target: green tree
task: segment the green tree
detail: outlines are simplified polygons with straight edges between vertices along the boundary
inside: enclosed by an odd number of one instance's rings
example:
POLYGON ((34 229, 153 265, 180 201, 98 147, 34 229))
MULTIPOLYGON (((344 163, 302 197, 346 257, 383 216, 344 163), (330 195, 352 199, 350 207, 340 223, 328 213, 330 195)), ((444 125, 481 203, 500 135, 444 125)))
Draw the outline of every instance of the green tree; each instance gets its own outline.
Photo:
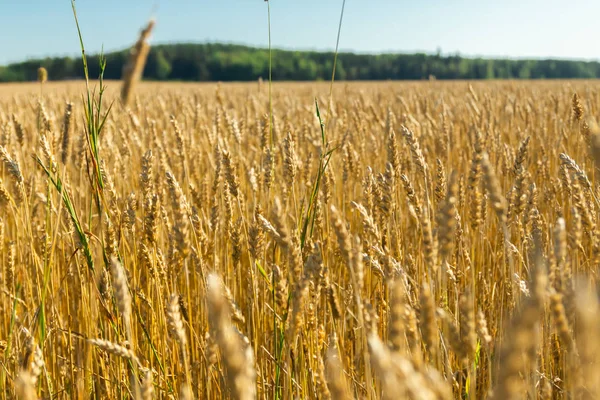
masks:
MULTIPOLYGON (((426 79, 430 74, 440 79, 499 79, 522 78, 530 79, 547 78, 600 78, 600 63, 562 60, 523 60, 466 58, 456 54, 445 56, 439 52, 435 54, 381 54, 377 55, 340 53, 337 62, 335 80, 346 80, 426 79)), ((208 43, 204 44, 176 44, 155 46, 151 48, 144 74, 145 79, 195 81, 211 81, 254 80, 260 77, 266 78, 269 64, 268 50, 237 45, 208 43)), ((328 52, 274 50, 273 55, 273 80, 331 80, 334 53, 328 52)), ((82 60, 64 57, 35 60, 12 64, 0 69, 0 81, 15 81, 36 80, 38 67, 42 66, 47 69, 51 80, 82 78, 82 60)), ((107 67, 104 74, 106 79, 121 79, 123 66, 128 60, 129 50, 125 50, 107 54, 107 67)), ((95 77, 98 73, 98 56, 89 56, 89 74, 95 77)))
POLYGON ((156 53, 156 78, 160 80, 166 80, 171 73, 172 69, 171 64, 160 49, 156 53))

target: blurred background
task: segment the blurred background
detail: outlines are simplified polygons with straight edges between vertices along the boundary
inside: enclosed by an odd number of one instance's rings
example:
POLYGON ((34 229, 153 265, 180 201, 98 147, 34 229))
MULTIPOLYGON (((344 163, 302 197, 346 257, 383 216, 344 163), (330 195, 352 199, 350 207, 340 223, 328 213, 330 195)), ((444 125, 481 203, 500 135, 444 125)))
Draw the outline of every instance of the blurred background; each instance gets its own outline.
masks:
MULTIPOLYGON (((342 54, 336 75, 338 79, 398 79, 573 78, 593 78, 600 77, 599 48, 593 44, 600 35, 600 2, 592 0, 575 0, 568 2, 553 0, 508 0, 500 2, 465 0, 445 1, 351 0, 346 3, 340 41, 340 52, 358 55, 342 54), (563 60, 581 61, 572 64, 563 60)), ((80 1, 76 5, 87 52, 92 55, 102 49, 109 54, 108 78, 118 78, 129 47, 135 42, 140 30, 152 16, 158 20, 151 39, 152 49, 144 75, 148 80, 252 80, 265 76, 268 41, 267 3, 261 0, 173 0, 157 2, 138 0, 80 1)), ((69 0, 0 0, 0 66, 0 80, 35 80, 35 69, 42 64, 49 70, 50 79, 79 78, 80 69, 78 64, 79 44, 69 0)), ((332 68, 330 55, 313 53, 334 51, 342 1, 329 0, 270 0, 272 47, 294 53, 276 52, 274 60, 274 79, 297 80, 326 79, 332 68)))

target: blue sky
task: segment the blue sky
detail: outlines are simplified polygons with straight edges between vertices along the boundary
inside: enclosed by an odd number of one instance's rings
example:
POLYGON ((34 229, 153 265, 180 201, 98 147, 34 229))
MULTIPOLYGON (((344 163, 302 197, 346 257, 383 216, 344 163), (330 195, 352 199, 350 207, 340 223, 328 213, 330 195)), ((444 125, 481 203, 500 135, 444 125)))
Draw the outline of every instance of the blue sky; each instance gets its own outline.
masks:
MULTIPOLYGON (((416 1, 394 0, 347 0, 340 45, 341 49, 363 52, 408 52, 417 51, 435 52, 439 47, 445 54, 458 52, 469 56, 548 57, 587 59, 600 59, 600 47, 597 43, 600 36, 600 0, 428 0, 416 1)), ((261 0, 78 0, 76 4, 88 52, 98 52, 103 45, 106 50, 122 49, 134 42, 139 30, 152 14, 156 16, 157 24, 152 40, 156 43, 187 41, 203 42, 214 41, 240 43, 259 46, 267 46, 267 4, 261 0)), ((0 0, 0 65, 35 57, 78 54, 78 43, 69 0, 0 0)), ((271 0, 273 47, 299 49, 333 49, 342 0, 271 0)))

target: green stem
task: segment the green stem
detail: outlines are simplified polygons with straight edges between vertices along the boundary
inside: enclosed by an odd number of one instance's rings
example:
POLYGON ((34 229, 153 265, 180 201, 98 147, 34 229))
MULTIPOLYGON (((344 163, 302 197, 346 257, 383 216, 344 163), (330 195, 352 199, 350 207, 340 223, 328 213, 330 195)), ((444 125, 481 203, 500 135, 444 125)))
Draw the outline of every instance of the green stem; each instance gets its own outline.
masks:
POLYGON ((268 16, 268 28, 269 62, 269 82, 268 86, 269 94, 269 127, 270 147, 272 153, 273 147, 273 134, 272 130, 273 120, 272 92, 272 55, 271 32, 271 23, 270 2, 267 0, 268 16))
POLYGON ((339 22, 336 43, 336 47, 334 55, 334 60, 333 65, 332 76, 330 85, 329 100, 328 111, 327 116, 329 117, 331 112, 333 84, 334 83, 336 67, 338 55, 340 38, 344 12, 346 0, 342 0, 342 5, 339 22))

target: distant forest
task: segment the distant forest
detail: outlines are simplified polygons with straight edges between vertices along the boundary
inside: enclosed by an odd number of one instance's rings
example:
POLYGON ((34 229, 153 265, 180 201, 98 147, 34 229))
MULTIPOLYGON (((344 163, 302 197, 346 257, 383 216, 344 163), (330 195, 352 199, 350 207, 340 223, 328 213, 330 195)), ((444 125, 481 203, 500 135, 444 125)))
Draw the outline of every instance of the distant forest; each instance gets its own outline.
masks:
MULTIPOLYGON (((440 79, 521 79, 600 78, 600 62, 560 60, 523 60, 467 58, 458 55, 400 54, 365 54, 339 53, 336 69, 336 80, 418 80, 433 77, 440 79)), ((269 50, 238 45, 220 44, 170 44, 152 47, 144 72, 144 80, 205 81, 251 81, 259 78, 268 79, 269 50)), ((326 80, 331 78, 333 52, 272 50, 273 80, 326 80)), ((61 57, 27 61, 0 67, 0 82, 31 81, 37 79, 37 70, 41 65, 47 69, 50 80, 59 80, 83 78, 83 70, 80 58, 61 57)), ((123 66, 128 56, 128 50, 108 53, 105 79, 120 79, 123 66)), ((98 56, 89 56, 90 73, 92 77, 98 76, 98 56)))

